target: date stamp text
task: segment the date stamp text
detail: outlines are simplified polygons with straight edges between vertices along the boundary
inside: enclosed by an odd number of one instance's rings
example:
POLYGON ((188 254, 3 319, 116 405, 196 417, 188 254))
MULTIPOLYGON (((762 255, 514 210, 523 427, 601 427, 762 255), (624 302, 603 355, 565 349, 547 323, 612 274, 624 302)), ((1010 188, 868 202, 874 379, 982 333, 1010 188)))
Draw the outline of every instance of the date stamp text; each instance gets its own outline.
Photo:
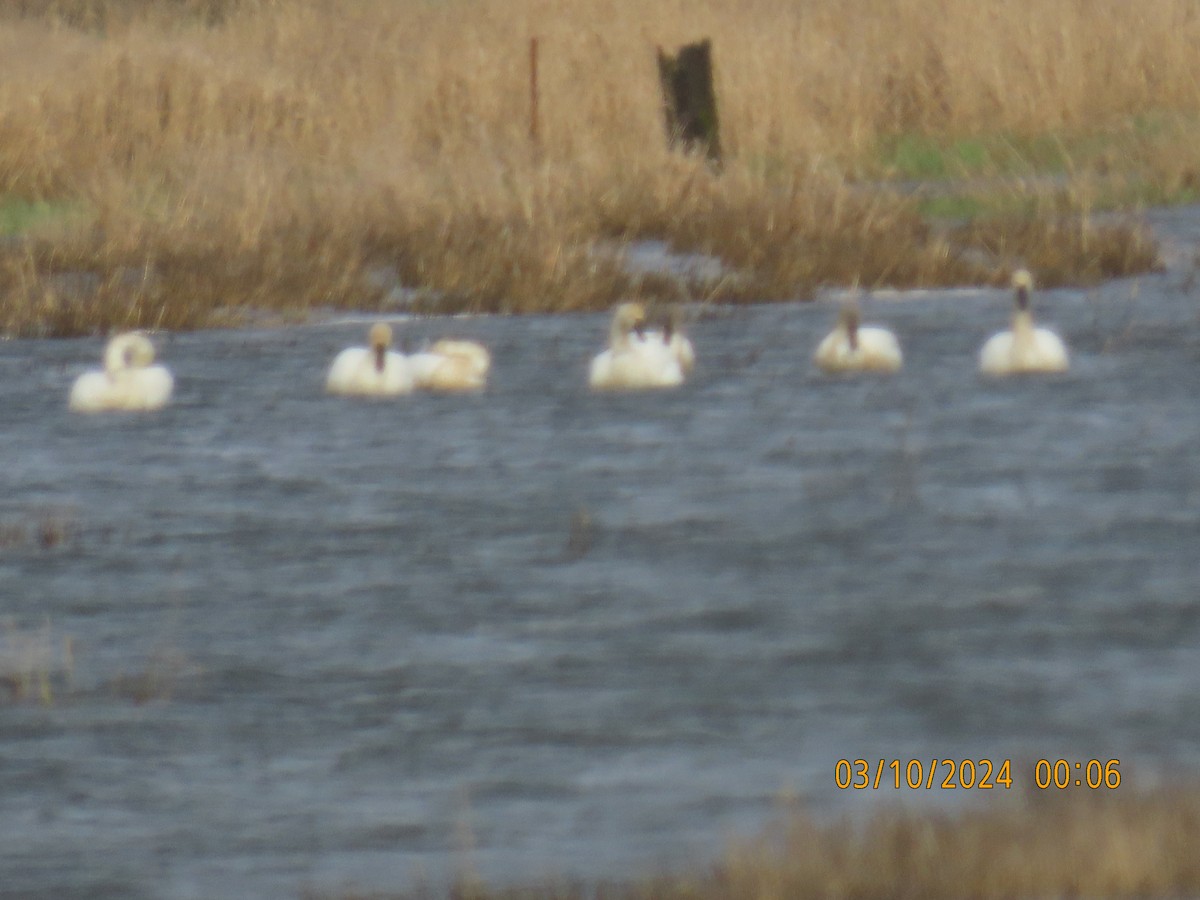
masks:
MULTIPOLYGON (((871 790, 887 789, 903 790, 965 789, 970 790, 1011 789, 1020 778, 1014 778, 1012 761, 1008 759, 952 759, 935 757, 928 759, 838 759, 835 765, 835 784, 838 789, 871 790)), ((1032 784, 1040 790, 1078 788, 1115 790, 1121 785, 1120 759, 1067 760, 1061 759, 1038 759, 1033 767, 1032 784)))

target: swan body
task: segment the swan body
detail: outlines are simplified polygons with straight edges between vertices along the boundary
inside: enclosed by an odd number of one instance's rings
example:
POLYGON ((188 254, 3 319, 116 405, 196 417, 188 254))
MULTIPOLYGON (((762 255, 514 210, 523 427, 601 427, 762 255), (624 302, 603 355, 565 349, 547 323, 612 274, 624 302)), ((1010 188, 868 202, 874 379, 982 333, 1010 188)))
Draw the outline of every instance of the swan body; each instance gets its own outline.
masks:
POLYGON ((986 341, 980 352, 979 361, 980 370, 985 374, 994 375, 1066 371, 1069 367, 1068 352, 1061 338, 1051 330, 1034 326, 1029 297, 1033 279, 1027 270, 1020 270, 1013 275, 1014 300, 1015 306, 1011 329, 994 335, 986 341))
POLYGON ((674 332, 668 342, 668 346, 678 362, 685 376, 691 374, 695 365, 695 351, 690 339, 678 332, 674 332))
POLYGON ((69 408, 79 412, 123 411, 143 411, 159 409, 167 403, 173 391, 173 376, 163 365, 152 365, 155 355, 153 345, 143 333, 131 332, 114 336, 107 344, 104 356, 104 371, 86 372, 74 381, 69 400, 69 408))
POLYGON ((640 338, 633 338, 647 346, 652 353, 654 349, 657 345, 664 345, 679 367, 685 377, 691 374, 695 365, 695 352, 691 341, 684 335, 676 331, 664 330, 666 331, 645 331, 640 338))
POLYGON ((411 392, 414 386, 414 378, 408 361, 403 355, 391 350, 392 330, 386 323, 376 323, 369 331, 369 347, 354 347, 343 350, 336 356, 327 376, 326 388, 329 393, 344 395, 369 396, 394 396, 411 392))
POLYGON ((596 390, 631 390, 679 386, 684 382, 685 373, 667 335, 644 331, 646 317, 644 308, 638 303, 620 304, 614 314, 610 332, 610 346, 592 360, 589 373, 589 385, 596 390))
POLYGON ((483 345, 473 341, 444 339, 436 342, 426 350, 408 357, 417 388, 438 391, 466 391, 479 390, 485 387, 491 363, 490 353, 483 345))
POLYGON ((680 328, 680 317, 677 309, 673 307, 665 320, 661 331, 645 330, 642 335, 642 341, 649 343, 660 342, 665 344, 677 361, 684 376, 689 376, 695 367, 695 353, 693 345, 687 336, 683 334, 680 328))
POLYGON ((818 367, 827 373, 870 371, 875 372, 896 372, 902 367, 903 357, 899 344, 893 333, 882 327, 860 325, 858 308, 854 302, 847 302, 841 309, 836 326, 818 345, 814 355, 814 360, 818 367))

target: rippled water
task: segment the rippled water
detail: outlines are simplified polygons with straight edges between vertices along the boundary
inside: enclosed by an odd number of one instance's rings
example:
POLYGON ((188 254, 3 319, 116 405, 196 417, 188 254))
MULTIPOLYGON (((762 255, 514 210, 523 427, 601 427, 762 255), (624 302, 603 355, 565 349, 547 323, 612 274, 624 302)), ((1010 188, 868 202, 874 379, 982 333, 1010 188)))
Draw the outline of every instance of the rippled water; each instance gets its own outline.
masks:
POLYGON ((177 374, 176 402, 160 415, 81 417, 64 408, 71 378, 100 359, 99 339, 0 344, 0 605, 10 669, 21 639, 73 640, 73 675, 56 675, 54 701, 0 704, 0 894, 101 897, 293 896, 307 889, 402 888, 472 868, 493 884, 556 875, 616 878, 710 859, 729 836, 762 826, 786 790, 821 812, 867 809, 896 798, 895 792, 838 792, 832 781, 837 758, 1120 758, 1132 772, 1200 768, 1200 607, 1197 589, 1200 513, 1198 289, 1172 274, 1036 296, 1039 314, 1071 343, 1074 366, 1066 376, 989 382, 974 373, 978 345, 1010 315, 1006 291, 952 291, 868 300, 864 319, 889 323, 904 342, 908 365, 895 379, 829 380, 811 369, 809 354, 834 317, 829 303, 715 310, 691 326, 701 368, 682 391, 595 397, 584 389, 586 362, 605 340, 606 316, 411 322, 401 327, 414 342, 448 333, 484 339, 495 351, 494 383, 484 395, 354 403, 322 395, 323 370, 338 348, 362 340, 362 323, 159 337, 160 353, 177 374))

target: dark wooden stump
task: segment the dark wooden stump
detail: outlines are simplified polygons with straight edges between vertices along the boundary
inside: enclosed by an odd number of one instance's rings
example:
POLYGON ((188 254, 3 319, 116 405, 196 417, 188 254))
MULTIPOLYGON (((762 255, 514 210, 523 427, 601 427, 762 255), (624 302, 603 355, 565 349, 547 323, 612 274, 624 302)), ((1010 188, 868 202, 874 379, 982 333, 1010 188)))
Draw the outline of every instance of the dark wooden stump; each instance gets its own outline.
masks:
POLYGON ((719 126, 712 74, 711 40, 705 40, 683 46, 675 57, 667 55, 660 46, 657 50, 658 69, 664 98, 664 112, 669 145, 687 152, 702 152, 713 163, 720 167, 721 157, 719 126))

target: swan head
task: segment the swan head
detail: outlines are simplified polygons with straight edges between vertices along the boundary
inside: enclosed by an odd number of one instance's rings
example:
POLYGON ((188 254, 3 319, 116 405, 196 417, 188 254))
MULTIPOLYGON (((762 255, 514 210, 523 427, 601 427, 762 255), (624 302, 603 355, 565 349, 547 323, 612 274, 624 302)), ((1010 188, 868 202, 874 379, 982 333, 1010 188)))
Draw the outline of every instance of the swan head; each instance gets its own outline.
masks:
POLYGON ((646 311, 641 303, 629 302, 618 306, 614 314, 612 329, 614 337, 623 337, 635 332, 639 337, 643 336, 646 323, 646 311))
POLYGON ((858 350, 858 331, 860 324, 860 316, 858 304, 856 298, 850 297, 843 303, 839 312, 838 325, 846 334, 849 345, 852 350, 858 350))
POLYGON ((105 369, 110 374, 115 374, 123 370, 148 367, 153 361, 155 357, 153 344, 145 334, 138 332, 129 332, 116 335, 108 343, 105 353, 105 369))
POLYGON ((1029 296, 1033 286, 1032 274, 1027 269, 1019 269, 1012 276, 1012 286, 1014 290, 1015 303, 1018 310, 1029 310, 1029 296))
POLYGON ((386 355, 392 343, 392 329, 388 324, 380 322, 374 324, 369 331, 369 343, 375 358, 375 368, 382 373, 385 367, 386 355))

